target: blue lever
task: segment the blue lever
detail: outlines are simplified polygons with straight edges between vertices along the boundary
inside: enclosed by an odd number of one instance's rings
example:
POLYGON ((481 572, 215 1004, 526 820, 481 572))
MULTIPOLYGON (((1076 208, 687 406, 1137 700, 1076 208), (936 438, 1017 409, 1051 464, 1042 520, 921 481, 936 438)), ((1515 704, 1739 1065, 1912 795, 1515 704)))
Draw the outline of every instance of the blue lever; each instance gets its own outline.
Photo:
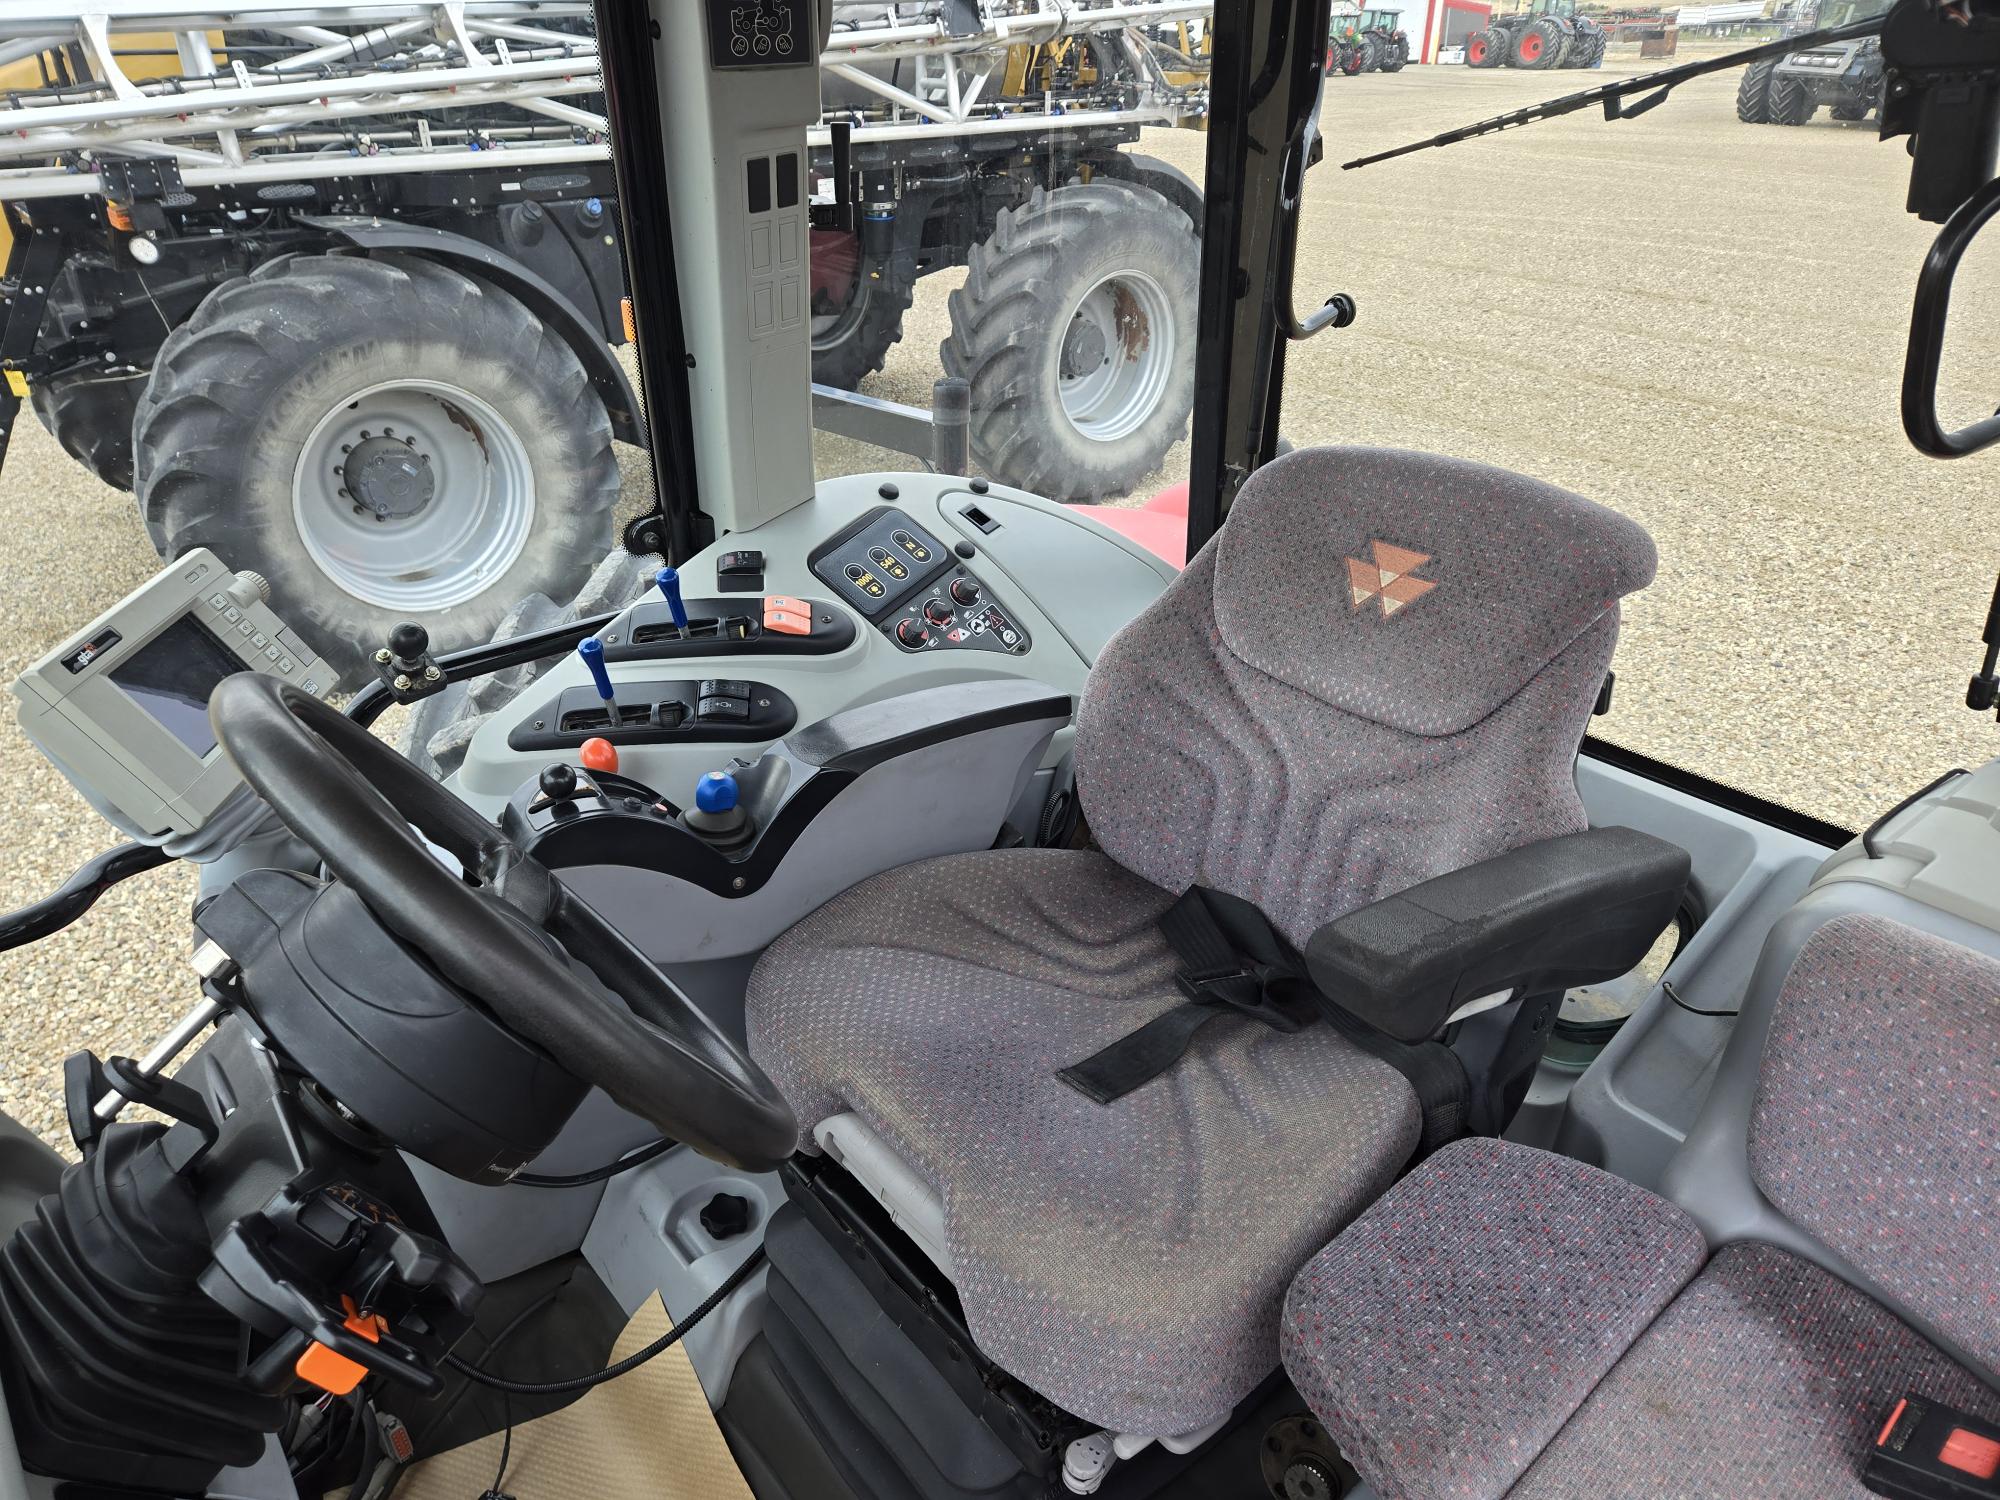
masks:
POLYGON ((608 705, 614 704, 614 691, 604 659, 604 646, 601 640, 593 636, 582 641, 576 649, 593 678, 599 695, 608 705))
POLYGON ((726 812, 736 807, 738 800, 738 787, 733 775, 725 771, 711 771, 703 775, 696 784, 695 801, 697 809, 706 813, 726 812))
POLYGON ((688 626, 688 616, 683 602, 677 569, 671 567, 663 567, 657 572, 655 580, 669 607, 676 628, 684 632, 688 626))

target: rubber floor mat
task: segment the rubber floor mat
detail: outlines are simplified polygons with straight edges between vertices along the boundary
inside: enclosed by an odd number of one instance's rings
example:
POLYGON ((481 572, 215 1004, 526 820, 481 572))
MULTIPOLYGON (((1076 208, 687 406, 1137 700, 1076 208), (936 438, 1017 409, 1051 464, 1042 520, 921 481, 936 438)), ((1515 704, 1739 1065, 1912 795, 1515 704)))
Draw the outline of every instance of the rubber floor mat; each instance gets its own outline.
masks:
MULTIPOLYGON (((647 1363, 591 1391, 565 1409, 515 1426, 502 1491, 516 1500, 752 1500, 683 1348, 677 1345, 647 1363)), ((494 1481, 503 1438, 499 1433, 414 1464, 395 1491, 395 1500, 478 1500, 494 1481)), ((628 1356, 666 1333, 672 1325, 659 1298, 654 1297, 631 1319, 612 1352, 611 1363, 628 1356)))

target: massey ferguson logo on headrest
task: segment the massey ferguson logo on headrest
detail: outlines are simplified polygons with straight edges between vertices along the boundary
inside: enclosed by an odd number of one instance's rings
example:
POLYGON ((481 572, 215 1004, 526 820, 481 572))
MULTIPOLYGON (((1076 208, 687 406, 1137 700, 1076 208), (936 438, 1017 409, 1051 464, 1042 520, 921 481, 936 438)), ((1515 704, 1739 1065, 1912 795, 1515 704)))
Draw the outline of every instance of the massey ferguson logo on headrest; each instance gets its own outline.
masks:
POLYGON ((1379 599, 1384 618, 1391 617, 1436 586, 1433 581, 1410 576, 1431 559, 1428 555, 1376 540, 1370 542, 1373 563, 1351 557, 1347 558, 1353 608, 1358 611, 1372 599, 1379 599))

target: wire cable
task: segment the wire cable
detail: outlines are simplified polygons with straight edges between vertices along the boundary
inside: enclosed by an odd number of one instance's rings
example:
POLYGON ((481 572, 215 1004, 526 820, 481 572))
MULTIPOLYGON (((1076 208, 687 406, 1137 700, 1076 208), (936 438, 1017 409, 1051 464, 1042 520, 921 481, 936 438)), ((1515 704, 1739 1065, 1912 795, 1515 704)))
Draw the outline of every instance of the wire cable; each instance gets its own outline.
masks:
POLYGON ((1682 997, 1669 981, 1661 980, 1661 988, 1669 1000, 1684 1011, 1699 1016, 1713 1018, 1726 1018, 1735 1017, 1740 1014, 1740 1009, 1706 1009, 1694 1006, 1682 997))
POLYGON ((541 1188, 568 1188, 596 1183, 656 1159, 677 1144, 673 1139, 663 1137, 608 1164, 585 1172, 565 1175, 551 1175, 520 1173, 509 1179, 509 1184, 541 1188))
POLYGON ((591 1374, 570 1379, 548 1382, 517 1382, 497 1377, 451 1353, 445 1356, 446 1365, 476 1383, 511 1394, 530 1395, 556 1395, 589 1390, 631 1371, 674 1346, 761 1266, 766 1256, 761 1243, 703 1302, 659 1339, 623 1360, 591 1374))

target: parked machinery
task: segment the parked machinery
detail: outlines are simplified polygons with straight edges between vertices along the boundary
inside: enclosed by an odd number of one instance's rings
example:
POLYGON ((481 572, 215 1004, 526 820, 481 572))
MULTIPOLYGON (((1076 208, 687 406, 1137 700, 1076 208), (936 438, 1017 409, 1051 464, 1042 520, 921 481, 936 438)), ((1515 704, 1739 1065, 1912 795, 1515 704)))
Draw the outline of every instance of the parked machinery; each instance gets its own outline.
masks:
MULTIPOLYGON (((1805 123, 1824 105, 1836 121, 1859 122, 1880 111, 1885 96, 1886 74, 1878 35, 1819 46, 1747 66, 1737 94, 1737 115, 1745 123, 1797 126, 1805 123)), ((1884 12, 1885 0, 1835 0, 1801 16, 1798 24, 1805 30, 1840 27, 1884 12)))
POLYGON ((1349 3, 1338 3, 1330 17, 1326 71, 1351 76, 1367 71, 1400 72, 1412 55, 1408 36, 1400 24, 1401 10, 1377 8, 1363 10, 1349 3))
POLYGON ((1490 25, 1466 38, 1466 64, 1476 68, 1508 66, 1524 69, 1593 68, 1601 64, 1608 42, 1608 33, 1597 21, 1579 12, 1575 0, 1533 0, 1528 9, 1492 17, 1490 25))
MULTIPOLYGON (((233 562, 264 574, 294 602, 347 681, 398 620, 418 619, 441 650, 482 642, 524 593, 569 599, 615 540, 620 473, 612 441, 646 442, 644 414, 612 346, 626 343, 623 255, 590 5, 582 0, 400 0, 356 6, 289 0, 162 19, 152 0, 106 0, 83 13, 0 16, 0 197, 7 276, 0 286, 0 458, 25 400, 72 456, 134 498, 163 557, 229 537, 233 562), (381 332, 409 347, 390 381, 330 354, 381 332), (580 415, 553 427, 539 415, 557 407, 580 415)), ((1191 412, 1199 189, 1182 172, 1126 150, 1147 126, 1199 124, 1208 109, 1205 68, 1148 33, 1211 12, 1212 0, 969 0, 951 5, 834 0, 822 71, 827 114, 813 134, 812 304, 815 379, 842 388, 881 368, 921 275, 967 264, 942 362, 973 385, 972 457, 991 476, 1069 501, 1120 493, 1158 466, 1191 412), (1081 287, 1036 272, 1041 258, 1084 239, 1127 256, 1081 287), (1032 319, 1069 321, 1060 367, 1021 373, 1010 331, 1032 319), (845 194, 835 184, 835 131, 852 163, 845 194)))

